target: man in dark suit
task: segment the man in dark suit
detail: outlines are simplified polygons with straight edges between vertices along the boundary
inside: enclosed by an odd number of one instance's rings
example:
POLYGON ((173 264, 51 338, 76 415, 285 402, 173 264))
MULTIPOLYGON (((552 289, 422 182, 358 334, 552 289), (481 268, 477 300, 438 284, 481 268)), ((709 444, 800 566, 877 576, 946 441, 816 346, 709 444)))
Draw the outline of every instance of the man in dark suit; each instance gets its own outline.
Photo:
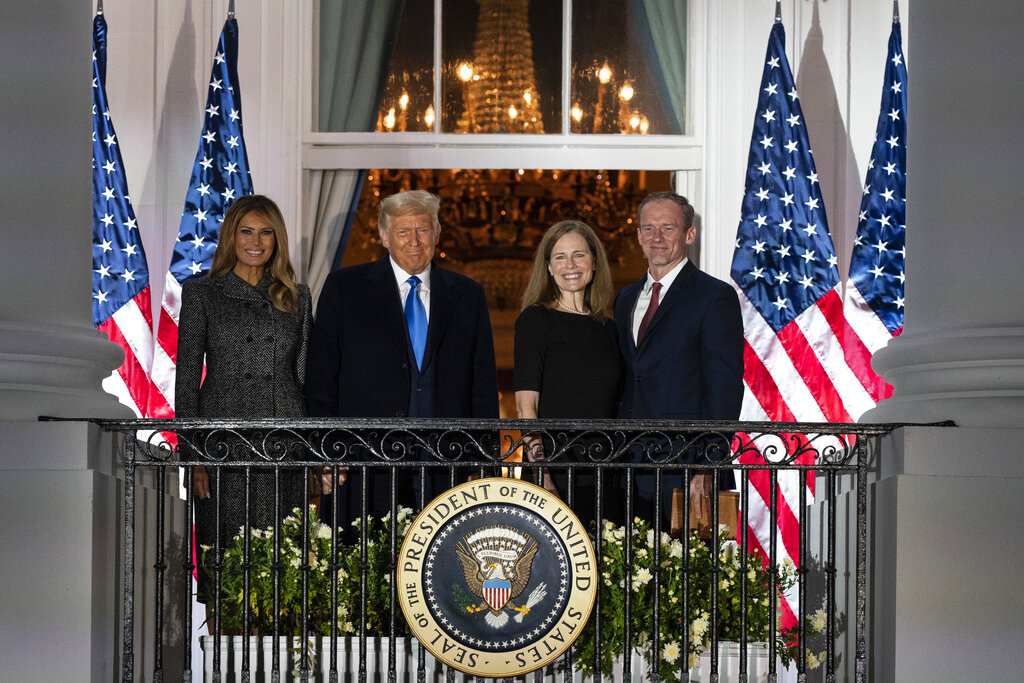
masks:
MULTIPOLYGON (((619 416, 625 418, 692 420, 738 420, 743 396, 743 327, 738 297, 731 286, 699 270, 687 257, 687 248, 696 238, 693 206, 681 195, 668 191, 650 194, 638 205, 638 240, 650 267, 644 278, 620 291, 614 305, 614 316, 619 332, 619 345, 625 361, 626 374, 619 416)), ((654 476, 640 473, 637 477, 636 512, 650 519, 653 512, 654 476)), ((713 489, 709 474, 695 474, 689 492, 700 500, 713 489)), ((704 449, 725 458, 728 447, 719 439, 699 442, 704 449)), ((732 471, 725 471, 719 481, 723 487, 732 488, 732 471)), ((672 497, 664 494, 662 511, 668 517, 672 497)), ((671 493, 671 482, 666 479, 663 491, 671 493)), ((694 454, 689 453, 686 462, 694 462, 694 454)))
MULTIPOLYGON (((374 417, 498 418, 497 382, 492 334, 484 291, 477 282, 432 263, 441 228, 438 221, 439 197, 418 189, 399 193, 382 200, 379 217, 379 234, 388 254, 378 261, 345 268, 329 274, 320 296, 310 343, 305 388, 310 416, 374 417)), ((339 490, 339 520, 357 517, 359 485, 355 472, 347 472, 347 482, 339 490)), ((370 509, 376 516, 389 509, 387 478, 385 473, 372 477, 370 509)), ((399 503, 413 507, 410 476, 402 480, 399 503)), ((427 499, 441 492, 436 483, 428 486, 427 499)))

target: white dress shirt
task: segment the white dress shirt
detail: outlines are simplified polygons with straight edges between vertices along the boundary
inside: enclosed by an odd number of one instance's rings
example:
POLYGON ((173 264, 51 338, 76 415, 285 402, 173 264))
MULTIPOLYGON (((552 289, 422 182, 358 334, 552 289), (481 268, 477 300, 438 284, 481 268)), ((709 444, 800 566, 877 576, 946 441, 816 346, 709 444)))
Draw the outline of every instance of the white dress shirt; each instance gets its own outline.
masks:
POLYGON ((651 302, 654 281, 660 282, 662 286, 659 296, 659 306, 664 300, 671 285, 688 261, 688 256, 679 263, 660 280, 655 280, 649 271, 644 285, 637 299, 632 315, 632 333, 635 344, 641 322, 651 302))
MULTIPOLYGON (((405 272, 393 259, 389 257, 390 262, 396 279, 400 296, 400 302, 404 311, 405 304, 408 296, 411 290, 411 286, 407 281, 412 274, 405 272)), ((420 299, 424 307, 429 325, 430 311, 430 296, 431 274, 431 266, 428 266, 426 270, 415 275, 421 280, 418 290, 420 299)))

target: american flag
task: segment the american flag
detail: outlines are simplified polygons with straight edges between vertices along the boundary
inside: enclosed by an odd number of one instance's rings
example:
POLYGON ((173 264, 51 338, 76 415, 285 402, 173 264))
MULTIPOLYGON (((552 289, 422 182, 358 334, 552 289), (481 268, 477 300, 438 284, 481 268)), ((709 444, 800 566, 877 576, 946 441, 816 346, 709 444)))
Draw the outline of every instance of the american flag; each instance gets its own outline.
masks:
POLYGON ((165 282, 158 336, 153 365, 153 379, 163 398, 170 407, 170 413, 157 417, 171 417, 173 410, 178 321, 182 282, 191 276, 207 272, 211 266, 222 218, 229 205, 240 196, 253 193, 252 184, 242 130, 241 97, 237 72, 238 36, 237 20, 230 16, 223 26, 210 78, 203 130, 188 189, 176 244, 165 282))
MULTIPOLYGON (((743 309, 745 344, 745 395, 740 419, 755 421, 845 422, 875 404, 844 359, 841 338, 844 326, 843 307, 837 263, 797 90, 784 48, 784 27, 777 21, 770 33, 754 122, 742 208, 731 272, 743 309)), ((788 558, 799 565, 799 487, 806 486, 808 503, 813 500, 814 474, 781 473, 777 479, 778 515, 774 529, 769 518, 770 483, 768 471, 750 471, 749 522, 752 548, 769 551, 774 536, 778 562, 788 558)), ((795 624, 796 592, 782 603, 783 625, 795 624)), ((745 464, 763 462, 751 453, 740 458, 745 464)), ((813 464, 813 456, 807 456, 797 464, 813 464)))
POLYGON ((93 249, 92 304, 94 325, 122 348, 125 355, 125 362, 103 382, 103 386, 140 417, 151 416, 151 400, 159 408, 159 393, 154 391, 150 377, 153 349, 151 294, 147 262, 135 216, 128 193, 125 171, 107 101, 105 89, 107 34, 107 25, 102 13, 97 13, 93 25, 93 104, 92 111, 93 133, 93 249))
POLYGON ((844 302, 847 325, 844 343, 847 361, 876 402, 892 395, 892 389, 869 366, 872 354, 902 332, 904 312, 906 184, 907 73, 903 55, 900 23, 895 22, 889 40, 880 111, 873 148, 866 176, 844 302))

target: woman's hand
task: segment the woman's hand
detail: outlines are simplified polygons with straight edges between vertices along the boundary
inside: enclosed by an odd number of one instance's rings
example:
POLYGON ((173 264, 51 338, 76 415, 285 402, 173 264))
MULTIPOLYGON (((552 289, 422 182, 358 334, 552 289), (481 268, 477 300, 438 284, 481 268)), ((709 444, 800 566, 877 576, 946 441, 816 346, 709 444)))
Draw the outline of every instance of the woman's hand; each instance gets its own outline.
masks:
POLYGON ((209 499, 210 495, 209 478, 204 466, 198 465, 193 468, 193 494, 199 499, 209 499))
MULTIPOLYGON (((334 486, 334 478, 332 473, 332 469, 329 465, 320 469, 321 495, 329 495, 333 492, 334 486)), ((338 481, 337 483, 339 487, 346 482, 348 469, 347 467, 338 467, 338 481)))

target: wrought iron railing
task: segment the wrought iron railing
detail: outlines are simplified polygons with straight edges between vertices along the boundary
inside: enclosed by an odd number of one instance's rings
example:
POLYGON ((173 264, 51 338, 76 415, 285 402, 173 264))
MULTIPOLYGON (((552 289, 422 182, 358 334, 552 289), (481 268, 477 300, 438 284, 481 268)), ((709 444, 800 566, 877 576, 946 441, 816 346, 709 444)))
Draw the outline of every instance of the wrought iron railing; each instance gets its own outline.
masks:
MULTIPOLYGON (((250 538, 249 481, 257 472, 274 472, 275 550, 273 614, 278 614, 278 581, 280 529, 282 472, 302 471, 302 501, 315 498, 317 479, 328 473, 336 483, 349 474, 361 474, 356 500, 362 515, 386 510, 394 521, 400 508, 428 500, 439 476, 444 485, 454 485, 471 477, 508 476, 513 467, 540 480, 545 471, 557 475, 566 501, 583 519, 604 520, 612 508, 624 527, 625 567, 634 559, 634 484, 639 476, 653 479, 654 505, 649 520, 655 540, 669 530, 659 510, 674 481, 685 490, 694 474, 735 470, 740 512, 736 540, 740 548, 749 548, 749 479, 767 474, 769 528, 777 526, 779 478, 784 472, 817 473, 817 498, 835 499, 839 480, 846 477, 855 500, 855 514, 843 531, 854 540, 854 566, 838 566, 836 505, 828 505, 824 528, 816 539, 809 538, 808 515, 800 515, 795 669, 799 680, 804 680, 807 653, 805 633, 813 566, 819 571, 826 623, 823 668, 826 680, 835 680, 837 665, 834 645, 838 630, 852 627, 855 639, 852 668, 858 681, 866 680, 867 663, 865 593, 867 562, 866 490, 868 469, 878 451, 880 439, 896 425, 648 421, 442 420, 412 419, 303 419, 279 420, 179 419, 173 420, 93 420, 105 430, 118 433, 124 456, 124 509, 122 673, 123 681, 177 679, 190 681, 193 573, 196 567, 192 535, 178 529, 184 544, 166 543, 165 510, 175 473, 182 472, 188 520, 194 505, 193 480, 199 464, 215 482, 228 467, 245 473, 246 501, 242 532, 250 538), (140 475, 154 472, 155 524, 145 524, 155 546, 151 580, 152 612, 146 630, 152 638, 152 661, 145 672, 136 670, 136 619, 143 610, 136 597, 140 475), (837 613, 836 574, 855 574, 852 616, 837 613), (184 661, 181 671, 166 671, 162 647, 178 638, 184 661), (544 461, 511 462, 539 439, 544 445, 544 461), (372 498, 368 481, 373 472, 383 476, 387 501, 372 498), (175 593, 184 604, 168 605, 168 593, 175 593), (416 482, 414 499, 409 499, 408 476, 416 482), (811 557, 812 539, 821 552, 811 557)), ((328 517, 332 555, 326 567, 332 582, 330 614, 337 615, 339 554, 350 519, 338 519, 336 506, 328 517)), ((360 661, 365 664, 368 529, 364 523, 355 534, 362 572, 357 633, 360 661)), ((230 539, 217 532, 211 564, 216 597, 210 609, 214 635, 222 635, 221 556, 230 539)), ((659 557, 662 545, 654 542, 652 628, 647 641, 638 645, 660 661, 659 557)), ((309 631, 307 589, 318 569, 306 560, 309 537, 303 532, 301 641, 302 661, 306 663, 309 631)), ((710 655, 711 681, 718 676, 718 563, 711 573, 710 655)), ((249 544, 245 543, 241 633, 251 634, 249 544)), ((329 633, 330 681, 338 680, 338 621, 332 616, 329 633)), ((389 634, 403 630, 394 581, 390 582, 389 634)), ((768 638, 768 681, 777 680, 777 639, 768 638)), ((746 612, 741 611, 740 680, 746 680, 746 612)), ((631 591, 625 590, 624 643, 632 643, 631 591)), ((712 477, 711 529, 719 529, 718 477, 712 477)), ((688 680, 686 639, 692 636, 684 629, 677 679, 688 680)), ((779 555, 774 532, 764 550, 769 567, 775 567, 779 555)), ((623 647, 623 675, 628 681, 633 667, 633 648, 623 647)), ((213 647, 214 680, 223 680, 220 646, 213 647)), ((741 596, 746 605, 748 555, 742 552, 741 596)), ((597 622, 593 668, 600 670, 602 637, 597 622)), ((400 542, 392 524, 389 539, 393 571, 400 542)), ((564 681, 573 680, 573 650, 564 659, 564 681)), ((711 534, 712 557, 719 558, 724 536, 711 534)), ((242 648, 242 680, 249 680, 249 648, 242 648)), ((389 659, 390 680, 395 680, 395 638, 391 639, 389 659)), ((601 563, 601 524, 590 531, 601 563)), ((797 510, 807 510, 807 486, 800 485, 797 510)), ((272 680, 279 680, 282 664, 274 648, 272 680)), ((683 530, 691 527, 689 505, 680 508, 683 530)), ((772 593, 782 579, 778 570, 769 571, 772 593)), ((769 623, 776 624, 778 605, 771 600, 769 623)), ((420 649, 418 680, 424 680, 424 653, 420 649)), ((303 530, 307 527, 309 507, 299 512, 303 530)), ((304 663, 299 680, 314 680, 304 663)), ((282 635, 279 619, 274 618, 272 635, 282 635)), ((365 681, 366 669, 348 674, 365 681)), ((602 592, 599 588, 595 613, 600 611, 602 592)), ((682 624, 689 624, 685 598, 682 624)), ((447 680, 455 680, 456 671, 447 669, 447 680)), ((690 576, 684 571, 684 594, 690 576)))

